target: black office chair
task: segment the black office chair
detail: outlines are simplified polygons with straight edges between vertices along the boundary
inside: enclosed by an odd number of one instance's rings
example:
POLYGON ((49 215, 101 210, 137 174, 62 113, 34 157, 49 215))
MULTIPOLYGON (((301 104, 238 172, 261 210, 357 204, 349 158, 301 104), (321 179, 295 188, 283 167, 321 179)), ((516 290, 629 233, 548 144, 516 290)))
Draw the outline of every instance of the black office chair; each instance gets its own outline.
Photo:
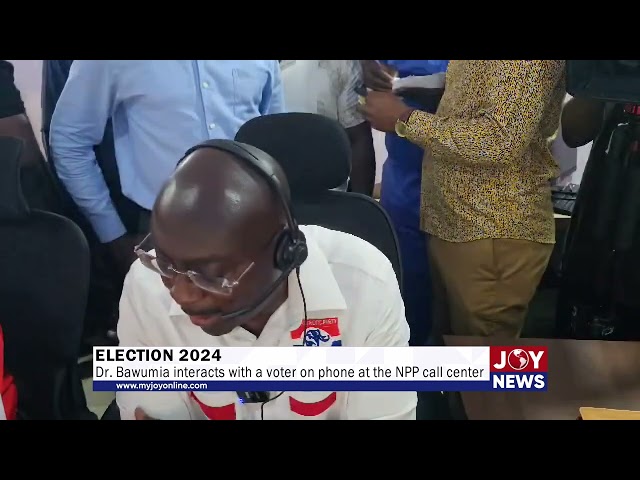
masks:
POLYGON ((114 399, 110 404, 103 414, 100 420, 121 420, 119 407, 114 399))
POLYGON ((97 419, 88 409, 78 370, 78 359, 86 304, 89 273, 89 255, 86 240, 79 228, 71 221, 54 213, 30 210, 23 197, 19 181, 20 171, 19 161, 23 145, 22 141, 11 137, 0 137, 0 269, 3 273, 0 277, 0 321, 5 337, 5 367, 15 378, 19 396, 18 415, 19 419, 97 419))
POLYGON ((291 190, 293 210, 300 224, 317 225, 354 235, 372 244, 388 257, 400 283, 401 279, 400 254, 396 234, 386 213, 376 201, 366 195, 332 190, 344 184, 348 179, 351 168, 351 147, 346 131, 338 122, 320 115, 303 113, 284 113, 257 117, 244 124, 237 133, 235 140, 252 145, 268 153, 281 164, 287 176, 291 190))

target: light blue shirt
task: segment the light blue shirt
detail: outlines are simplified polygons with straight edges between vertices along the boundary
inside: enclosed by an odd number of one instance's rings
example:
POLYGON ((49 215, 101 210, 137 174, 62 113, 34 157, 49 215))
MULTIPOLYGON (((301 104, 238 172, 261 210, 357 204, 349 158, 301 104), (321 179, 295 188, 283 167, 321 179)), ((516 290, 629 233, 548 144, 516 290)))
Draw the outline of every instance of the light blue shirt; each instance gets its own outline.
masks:
POLYGON ((278 60, 76 60, 72 65, 68 79, 52 117, 50 133, 50 147, 58 175, 77 204, 90 221, 101 242, 109 242, 125 234, 126 230, 111 200, 108 189, 96 160, 93 147, 101 142, 108 119, 112 118, 117 161, 123 194, 144 208, 150 210, 163 184, 172 174, 177 163, 189 148, 207 139, 233 139, 239 128, 247 121, 257 116, 285 111, 278 60))

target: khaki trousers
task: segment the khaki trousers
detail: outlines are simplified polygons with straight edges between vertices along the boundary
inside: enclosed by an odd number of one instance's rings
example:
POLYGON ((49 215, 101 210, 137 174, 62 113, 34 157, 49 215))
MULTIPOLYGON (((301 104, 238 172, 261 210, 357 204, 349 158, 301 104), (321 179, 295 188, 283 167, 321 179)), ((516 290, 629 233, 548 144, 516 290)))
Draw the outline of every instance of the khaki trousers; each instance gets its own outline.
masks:
POLYGON ((507 338, 518 338, 522 330, 529 304, 534 295, 544 273, 554 246, 523 240, 501 239, 486 239, 455 244, 431 236, 428 247, 432 271, 434 314, 433 333, 436 339, 448 334, 464 336, 487 336, 507 338))

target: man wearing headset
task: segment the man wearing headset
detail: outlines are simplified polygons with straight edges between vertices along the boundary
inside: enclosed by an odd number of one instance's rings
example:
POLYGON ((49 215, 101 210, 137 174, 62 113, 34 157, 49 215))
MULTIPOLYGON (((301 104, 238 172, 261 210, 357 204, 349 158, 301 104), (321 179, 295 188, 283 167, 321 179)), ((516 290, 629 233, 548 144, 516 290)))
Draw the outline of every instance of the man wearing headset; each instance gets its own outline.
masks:
MULTIPOLYGON (((121 302, 118 334, 121 346, 256 346, 288 346, 321 347, 354 346, 408 346, 409 330, 396 276, 388 259, 370 244, 353 236, 315 226, 297 227, 288 207, 289 190, 286 178, 276 161, 257 149, 231 141, 214 141, 191 149, 154 203, 150 234, 136 250, 138 257, 126 278, 121 302)), ((117 399, 122 419, 210 419, 214 420, 273 419, 416 419, 416 392, 258 392, 259 402, 240 403, 237 392, 193 392, 118 392, 117 399)))

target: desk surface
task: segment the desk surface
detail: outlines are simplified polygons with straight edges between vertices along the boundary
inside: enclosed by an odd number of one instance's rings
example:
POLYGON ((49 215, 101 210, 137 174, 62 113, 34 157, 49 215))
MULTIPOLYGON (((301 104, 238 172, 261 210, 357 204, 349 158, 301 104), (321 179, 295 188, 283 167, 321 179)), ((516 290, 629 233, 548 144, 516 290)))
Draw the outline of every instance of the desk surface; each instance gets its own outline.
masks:
POLYGON ((506 419, 511 420, 565 419, 574 420, 579 416, 579 407, 595 407, 625 410, 640 410, 640 342, 616 342, 549 339, 521 339, 516 342, 477 337, 461 337, 447 336, 444 341, 447 346, 478 346, 501 345, 548 346, 548 392, 461 392, 465 413, 470 420, 506 419))

